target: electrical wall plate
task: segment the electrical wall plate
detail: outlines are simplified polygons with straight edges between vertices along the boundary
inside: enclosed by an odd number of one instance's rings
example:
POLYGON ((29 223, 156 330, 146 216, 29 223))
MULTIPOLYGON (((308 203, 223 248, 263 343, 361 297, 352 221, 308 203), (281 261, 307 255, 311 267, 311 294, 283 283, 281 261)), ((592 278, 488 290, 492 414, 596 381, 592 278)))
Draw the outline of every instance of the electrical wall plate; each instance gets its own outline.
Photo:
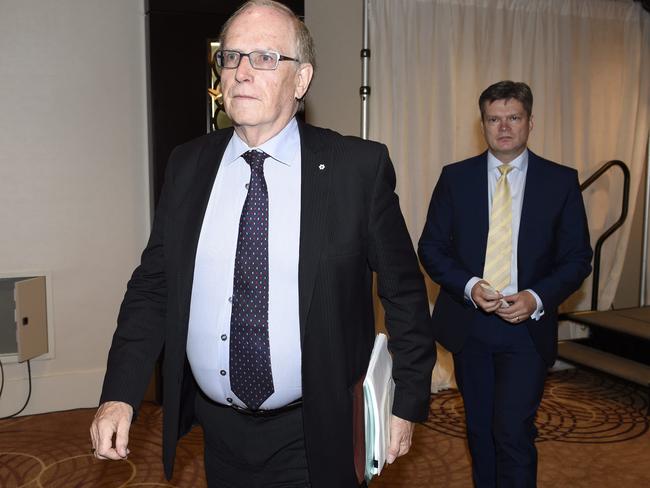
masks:
POLYGON ((14 289, 16 332, 16 337, 18 349, 18 361, 23 362, 44 354, 48 353, 48 336, 46 290, 46 279, 44 275, 15 282, 14 289))
MULTIPOLYGON (((0 272, 0 359, 4 365, 22 362, 32 356, 37 361, 55 359, 55 343, 53 301, 53 279, 50 271, 42 269, 25 269, 0 272), (35 315, 31 312, 21 313, 16 311, 16 283, 32 281, 36 278, 35 282, 24 284, 28 288, 35 287, 42 296, 38 298, 23 298, 22 302, 25 306, 30 307, 29 303, 46 304, 43 312, 35 315), (41 317, 44 330, 38 330, 38 327, 32 327, 37 319, 37 315, 41 317), (26 351, 19 355, 18 340, 26 346, 26 351), (31 334, 35 335, 40 343, 39 347, 35 347, 31 334), (35 357, 34 354, 43 350, 47 351, 35 357), (42 338, 46 338, 46 345, 43 349, 42 338), (22 326, 23 318, 27 318, 27 324, 22 326), (19 334, 25 335, 24 339, 19 339, 19 334), (21 327, 26 327, 22 332, 19 328, 19 322, 21 327)), ((24 287, 18 286, 19 290, 24 287)))

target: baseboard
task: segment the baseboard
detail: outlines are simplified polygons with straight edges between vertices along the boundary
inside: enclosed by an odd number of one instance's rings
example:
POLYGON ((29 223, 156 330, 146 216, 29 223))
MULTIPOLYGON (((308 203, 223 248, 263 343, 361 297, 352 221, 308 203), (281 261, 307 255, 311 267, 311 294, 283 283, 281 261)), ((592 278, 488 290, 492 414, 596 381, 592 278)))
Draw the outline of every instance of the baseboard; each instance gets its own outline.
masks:
MULTIPOLYGON (((28 405, 19 416, 80 408, 97 407, 105 370, 105 368, 95 370, 79 371, 57 374, 48 374, 37 376, 32 375, 32 392, 28 405)), ((25 366, 23 375, 16 374, 10 379, 5 378, 5 382, 0 401, 0 417, 14 414, 23 406, 27 398, 29 390, 27 367, 25 366)))

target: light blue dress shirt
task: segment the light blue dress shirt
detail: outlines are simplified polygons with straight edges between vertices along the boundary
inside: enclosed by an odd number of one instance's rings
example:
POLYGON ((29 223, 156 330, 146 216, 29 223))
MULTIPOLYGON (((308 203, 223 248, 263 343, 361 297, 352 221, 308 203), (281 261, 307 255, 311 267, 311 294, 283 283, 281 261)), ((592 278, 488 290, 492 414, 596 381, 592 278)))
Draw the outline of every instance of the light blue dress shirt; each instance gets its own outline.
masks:
MULTIPOLYGON (((510 284, 501 292, 504 296, 518 293, 518 242, 520 223, 528 165, 528 151, 527 149, 508 164, 513 168, 507 175, 512 199, 512 243, 511 276, 510 284)), ((497 182, 501 174, 498 167, 504 164, 488 151, 487 162, 488 196, 488 209, 492 208, 492 202, 497 182)), ((538 320, 544 314, 542 302, 538 295, 532 290, 528 289, 537 302, 537 309, 531 316, 534 320, 538 320)), ((465 286, 465 297, 476 306, 471 297, 471 291, 474 285, 483 278, 472 277, 465 286)))
POLYGON ((202 225, 196 256, 186 352, 193 374, 204 393, 218 403, 246 407, 231 390, 229 361, 231 305, 235 257, 240 216, 247 193, 247 186, 250 179, 250 168, 240 155, 251 149, 259 149, 271 156, 264 161, 264 172, 269 198, 269 337, 274 393, 261 405, 261 409, 278 408, 301 398, 301 359, 298 290, 298 270, 300 229, 301 159, 299 130, 296 120, 292 119, 281 132, 257 148, 248 147, 235 132, 225 150, 211 193, 202 225))

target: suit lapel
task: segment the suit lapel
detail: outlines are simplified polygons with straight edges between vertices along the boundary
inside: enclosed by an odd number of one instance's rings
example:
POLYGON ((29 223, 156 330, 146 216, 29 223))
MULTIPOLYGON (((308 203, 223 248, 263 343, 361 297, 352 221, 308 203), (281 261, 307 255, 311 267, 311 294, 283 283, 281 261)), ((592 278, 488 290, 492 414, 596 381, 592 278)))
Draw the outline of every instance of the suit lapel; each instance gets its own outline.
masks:
POLYGON ((477 264, 482 262, 485 256, 489 226, 489 219, 490 209, 488 203, 487 158, 487 151, 473 159, 472 165, 465 180, 464 191, 466 191, 468 206, 471 212, 477 211, 478 215, 476 219, 472 218, 475 233, 472 240, 477 243, 476 248, 477 270, 482 274, 484 266, 477 264))
POLYGON ((543 182, 543 172, 541 162, 539 157, 529 150, 528 165, 525 182, 518 238, 517 260, 519 283, 521 286, 521 281, 522 271, 525 271, 526 259, 521 258, 530 255, 531 243, 528 237, 535 234, 529 230, 540 220, 534 217, 540 206, 540 202, 544 202, 543 188, 548 188, 543 182))
POLYGON ((301 203, 299 257, 299 315, 301 334, 301 345, 304 340, 306 321, 313 294, 315 282, 318 270, 326 225, 326 221, 330 183, 334 162, 331 158, 331 153, 326 150, 324 142, 318 135, 315 129, 303 123, 299 123, 301 146, 301 203))
MULTIPOLYGON (((189 179, 189 186, 183 190, 188 192, 187 203, 182 205, 182 214, 183 222, 180 236, 181 244, 179 271, 179 308, 181 312, 182 324, 187 328, 196 254, 203 220, 217 172, 226 147, 232 135, 232 129, 218 133, 215 133, 198 156, 193 176, 189 179)), ((189 160, 186 164, 192 164, 189 160)))

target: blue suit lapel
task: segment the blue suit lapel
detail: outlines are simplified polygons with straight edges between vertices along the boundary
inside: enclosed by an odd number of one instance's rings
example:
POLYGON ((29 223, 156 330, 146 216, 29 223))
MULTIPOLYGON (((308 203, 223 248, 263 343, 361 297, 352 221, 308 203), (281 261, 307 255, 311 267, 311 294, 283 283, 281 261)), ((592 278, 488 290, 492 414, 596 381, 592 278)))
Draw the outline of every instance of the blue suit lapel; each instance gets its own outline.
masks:
POLYGON ((543 210, 544 194, 543 189, 548 188, 551 182, 545 182, 545 175, 541 159, 531 151, 529 149, 528 164, 524 189, 522 208, 520 219, 517 249, 518 283, 520 289, 522 289, 522 278, 524 282, 529 273, 528 265, 530 264, 526 257, 532 255, 531 251, 534 247, 535 243, 531 237, 536 234, 530 230, 541 220, 537 216, 539 212, 543 210))
POLYGON ((486 250, 489 227, 489 217, 490 211, 488 203, 487 158, 487 152, 476 157, 471 161, 464 188, 466 195, 465 200, 471 212, 477 212, 470 221, 472 226, 470 240, 475 242, 475 249, 474 262, 479 276, 482 276, 484 259, 486 250))

